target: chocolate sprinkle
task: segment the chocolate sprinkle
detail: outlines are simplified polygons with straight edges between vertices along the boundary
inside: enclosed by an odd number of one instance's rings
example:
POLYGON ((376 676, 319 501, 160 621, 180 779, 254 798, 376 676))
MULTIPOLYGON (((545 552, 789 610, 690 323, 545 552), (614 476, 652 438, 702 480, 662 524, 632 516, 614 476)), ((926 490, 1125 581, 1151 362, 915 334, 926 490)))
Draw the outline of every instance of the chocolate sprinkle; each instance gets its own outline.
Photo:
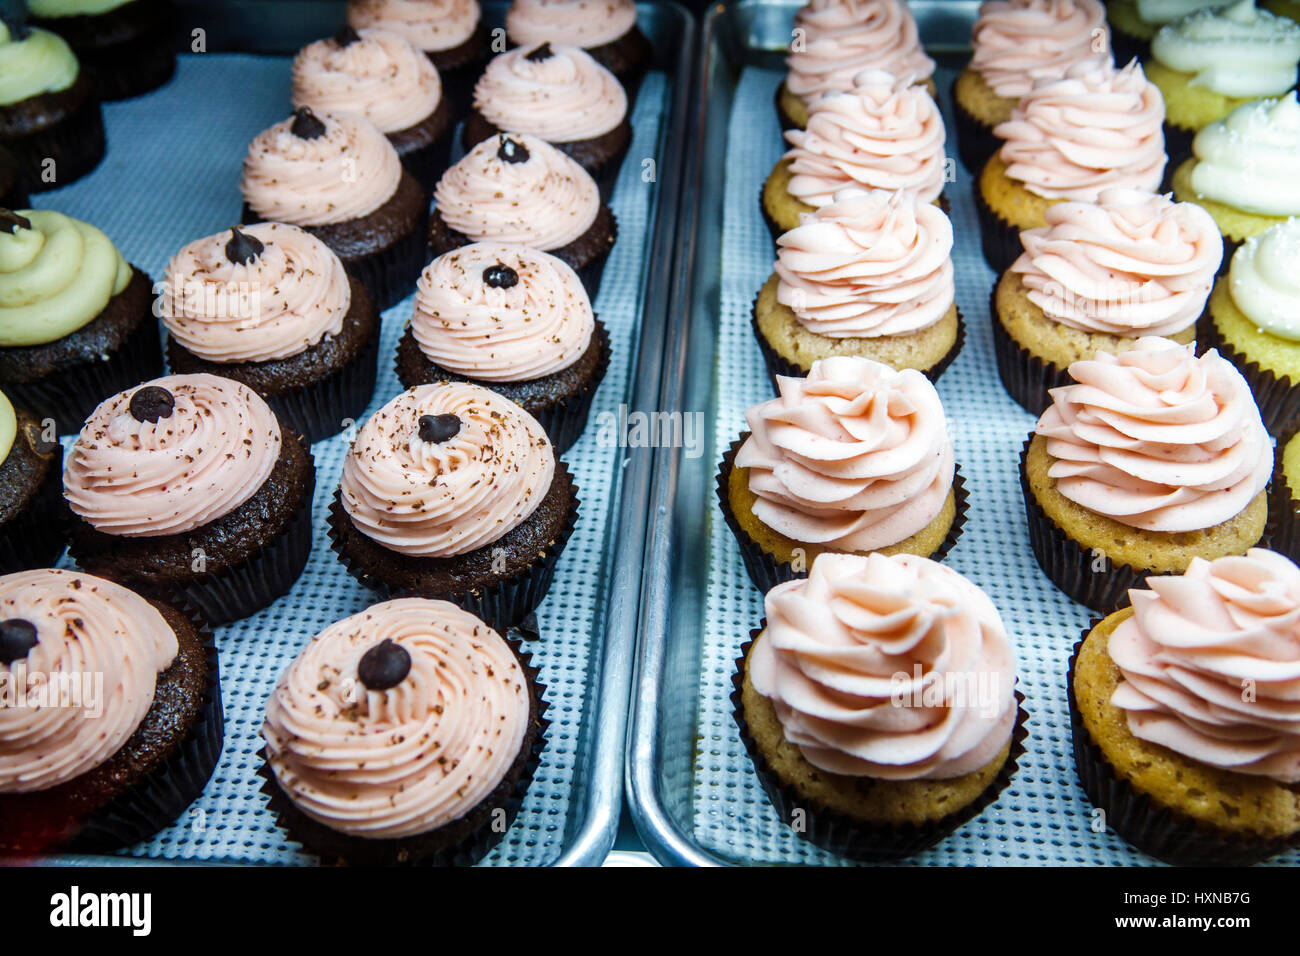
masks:
POLYGON ((0 621, 0 664, 10 665, 16 661, 25 659, 38 642, 37 630, 34 624, 24 619, 15 618, 0 621))
POLYGON ((497 155, 501 160, 512 164, 520 164, 528 161, 530 155, 527 149, 520 143, 502 134, 500 138, 500 143, 497 155))
POLYGON ((357 673, 360 680, 367 689, 377 691, 387 690, 400 684, 409 674, 411 667, 411 659, 407 650, 388 638, 367 651, 359 661, 357 673))
POLYGON ((294 119, 290 129, 291 133, 301 139, 310 140, 323 136, 326 132, 326 126, 314 113, 309 107, 304 106, 297 109, 294 114, 294 119))
POLYGON ((512 268, 499 262, 494 265, 486 267, 481 275, 486 286, 493 288, 508 289, 514 287, 519 281, 518 273, 512 268))
POLYGON ((419 421, 418 436, 421 441, 440 444, 449 440, 457 435, 461 429, 462 423, 458 416, 451 414, 441 414, 437 415, 421 415, 419 421))
POLYGON ((6 232, 12 235, 16 233, 18 229, 31 229, 32 227, 30 220, 8 209, 0 209, 0 231, 6 232))
POLYGON ((544 41, 531 51, 525 55, 525 59, 532 62, 542 62, 550 58, 554 55, 549 41, 544 41))
POLYGON ((175 403, 174 396, 166 388, 151 385, 138 388, 130 398, 129 409, 132 416, 140 423, 154 423, 173 414, 175 403))
POLYGON ((28 38, 31 34, 31 28, 22 16, 5 16, 2 19, 8 29, 11 41, 20 42, 28 38))

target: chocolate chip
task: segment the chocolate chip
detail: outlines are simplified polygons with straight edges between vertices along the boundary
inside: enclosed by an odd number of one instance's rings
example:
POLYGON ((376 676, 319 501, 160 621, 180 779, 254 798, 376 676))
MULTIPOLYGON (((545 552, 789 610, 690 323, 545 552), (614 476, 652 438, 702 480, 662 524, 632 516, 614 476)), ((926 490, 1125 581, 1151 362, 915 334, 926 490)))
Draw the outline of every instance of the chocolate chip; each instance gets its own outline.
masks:
POLYGON ((264 249, 264 244, 254 236, 244 233, 237 227, 232 227, 232 237, 225 246, 225 254, 230 263, 245 265, 257 259, 264 249))
POLYGON ((165 388, 150 385, 137 389, 132 396, 129 405, 130 414, 139 422, 155 423, 161 419, 169 417, 173 414, 175 403, 174 396, 165 388))
POLYGON ((505 289, 511 288, 519 282, 518 273, 510 267, 499 262, 494 265, 485 268, 482 274, 483 280, 487 287, 505 289))
POLYGON ((341 48, 345 48, 361 39, 359 35, 349 22, 344 24, 333 37, 335 43, 341 48))
POLYGON ((28 38, 31 34, 31 29, 24 19, 20 16, 7 16, 3 17, 3 21, 8 29, 11 41, 19 42, 28 38))
POLYGON ((12 235, 16 233, 18 229, 31 229, 32 227, 30 220, 8 209, 0 209, 0 232, 5 232, 12 235))
POLYGON ((0 621, 0 664, 10 665, 16 661, 25 659, 38 642, 37 630, 34 624, 24 619, 15 618, 0 621))
POLYGON ((554 54, 550 45, 549 41, 545 41, 524 56, 526 59, 532 62, 542 62, 552 57, 554 54))
POLYGON ((314 113, 309 107, 304 106, 297 109, 294 114, 294 118, 289 131, 299 138, 307 140, 319 138, 326 133, 326 126, 314 113))
POLYGON ((500 137, 500 143, 497 155, 501 160, 512 164, 520 164, 528 161, 530 155, 527 149, 520 143, 507 137, 503 133, 500 137))
POLYGON ((369 690, 382 691, 396 686, 404 680, 410 672, 411 660, 409 653, 402 647, 388 638, 367 651, 359 661, 357 673, 362 684, 369 690))
POLYGON ((451 414, 440 414, 436 415, 421 415, 419 421, 418 435, 421 441, 433 443, 443 443, 456 436, 461 429, 462 423, 458 416, 451 414))

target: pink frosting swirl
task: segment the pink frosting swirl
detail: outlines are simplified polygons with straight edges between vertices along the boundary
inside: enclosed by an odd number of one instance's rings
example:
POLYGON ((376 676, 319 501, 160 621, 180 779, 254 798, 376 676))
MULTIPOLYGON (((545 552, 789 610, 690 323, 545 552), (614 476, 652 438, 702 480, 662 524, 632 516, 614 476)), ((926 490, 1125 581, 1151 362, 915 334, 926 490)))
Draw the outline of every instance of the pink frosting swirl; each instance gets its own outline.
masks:
POLYGON ((627 94, 615 76, 579 47, 541 45, 518 47, 493 58, 474 88, 474 106, 489 122, 502 131, 531 134, 556 144, 597 138, 611 131, 624 121, 628 107, 627 94))
POLYGON ((92 412, 67 457, 63 474, 65 498, 73 511, 99 531, 120 536, 149 537, 183 533, 223 517, 250 499, 270 476, 281 450, 281 430, 276 416, 261 397, 242 384, 210 374, 171 375, 144 384, 169 390, 174 399, 173 413, 152 423, 139 421, 128 410, 135 387, 107 399, 92 412))
POLYGON ((1134 615, 1119 624, 1110 636, 1108 649, 1124 677, 1112 697, 1112 704, 1126 712, 1129 729, 1137 738, 1159 745, 1204 764, 1239 773, 1266 776, 1287 784, 1300 782, 1300 596, 1300 569, 1281 554, 1254 548, 1244 556, 1222 557, 1211 562, 1195 557, 1184 575, 1147 578, 1148 590, 1130 590, 1134 615))
POLYGON ((935 62, 922 50, 915 18, 903 0, 811 0, 796 13, 794 41, 787 63, 790 70, 785 83, 791 92, 810 103, 827 91, 851 91, 857 74, 866 69, 882 70, 912 83, 928 78, 935 72, 935 62))
POLYGON ((1165 109, 1160 89, 1147 81, 1137 60, 1117 71, 1108 59, 1092 59, 1073 64, 1062 79, 1039 79, 1013 110, 1010 120, 995 127, 994 133, 1005 141, 999 152, 1010 178, 1021 181, 1030 192, 1048 198, 1095 202, 1103 188, 1128 187, 1155 193, 1160 186, 1166 162, 1163 128, 1165 109))
POLYGON ((527 245, 546 251, 556 250, 578 239, 591 228, 600 210, 601 202, 597 185, 589 173, 568 156, 541 138, 525 134, 512 134, 481 141, 443 175, 435 190, 435 208, 450 227, 474 240, 527 245), (501 156, 507 142, 522 146, 528 158, 521 162, 508 161, 501 156))
POLYGON ((836 357, 816 361, 806 378, 778 377, 779 397, 752 407, 745 416, 752 433, 736 454, 735 466, 749 468, 749 488, 757 498, 753 512, 763 523, 793 540, 843 551, 871 551, 902 542, 938 517, 951 490, 955 469, 953 450, 940 397, 927 378, 915 370, 896 371, 880 363, 860 357, 836 357))
POLYGON ((1170 336, 1192 326, 1201 315, 1222 257, 1222 243, 1217 224, 1202 207, 1137 190, 1103 189, 1096 203, 1064 202, 1052 205, 1046 212, 1047 225, 1020 233, 1025 250, 1010 269, 1022 275, 1031 299, 1050 319, 1086 332, 1131 337, 1143 335, 1170 336))
POLYGON ((780 584, 765 595, 766 628, 751 649, 747 667, 755 690, 772 701, 785 736, 810 764, 832 773, 892 780, 949 779, 977 771, 992 762, 1010 739, 1016 722, 1015 655, 1000 616, 988 597, 968 579, 935 561, 911 555, 822 555, 813 561, 808 578, 780 584))
POLYGON ((972 38, 974 51, 970 65, 1000 97, 1017 100, 1029 92, 1036 80, 1062 78, 1068 68, 1077 62, 1097 56, 1110 48, 1104 5, 1097 0, 986 0, 980 7, 972 38), (1101 47, 1094 48, 1100 36, 1101 47))
POLYGON ((424 51, 445 51, 460 46, 470 39, 478 26, 481 13, 477 0, 349 0, 347 11, 347 22, 357 30, 369 27, 381 27, 401 34, 417 48, 424 51))
POLYGON ((232 262, 226 250, 233 237, 229 231, 191 242, 169 261, 160 302, 161 315, 172 337, 190 352, 212 362, 263 362, 293 356, 340 332, 351 303, 350 283, 340 260, 322 241, 294 226, 262 222, 240 230, 263 244, 262 252, 246 263, 232 262))
POLYGON ((448 557, 466 553, 496 541, 528 518, 548 492, 555 470, 555 453, 540 424, 519 406, 486 388, 461 382, 412 387, 392 400, 366 422, 345 458, 341 486, 342 505, 358 530, 388 549, 411 556, 448 557), (442 444, 420 440, 421 416, 455 415, 462 423, 456 435, 442 444))
POLYGON ((779 278, 777 300, 791 308, 799 322, 810 331, 832 338, 869 337, 908 334, 937 323, 951 307, 955 296, 951 221, 936 205, 918 204, 911 193, 848 189, 836 194, 835 200, 805 219, 805 223, 779 237, 775 270, 779 278))
POLYGON ((384 29, 368 28, 360 31, 360 39, 342 47, 335 39, 320 40, 303 48, 294 60, 292 76, 292 102, 295 107, 307 106, 318 112, 360 114, 383 133, 395 133, 415 126, 433 114, 441 102, 442 88, 438 72, 428 57, 400 34, 384 29))
POLYGON ((1146 336, 1132 350, 1116 355, 1099 352, 1094 360, 1074 362, 1068 371, 1077 384, 1051 390, 1053 402, 1037 423, 1037 433, 1047 438, 1047 451, 1055 460, 1048 471, 1061 495, 1094 512, 1139 529, 1160 532, 1183 532, 1209 528, 1235 517, 1267 486, 1273 465, 1272 445, 1249 387, 1238 371, 1212 349, 1197 358, 1192 346, 1146 336))
POLYGON ((437 366, 465 377, 492 382, 529 381, 549 375, 571 366, 588 348, 596 325, 588 295, 573 269, 555 257, 523 246, 481 243, 462 247, 435 259, 423 272, 418 282, 411 328, 423 354, 437 366), (487 271, 502 265, 514 271, 518 281, 507 288, 488 284, 487 271))
POLYGON ((923 202, 933 201, 943 189, 945 174, 945 128, 938 107, 926 91, 878 70, 860 72, 851 92, 828 94, 812 103, 807 130, 787 130, 786 137, 793 148, 786 155, 793 175, 788 188, 790 195, 816 208, 831 202, 836 192, 847 186, 914 191, 923 202))
POLYGON ((282 789, 302 812, 331 829, 367 839, 394 839, 426 833, 459 819, 490 795, 511 767, 525 739, 530 715, 528 679, 509 645, 493 629, 464 610, 444 601, 409 598, 379 604, 327 627, 310 642, 283 673, 268 701, 263 731, 269 766, 282 789), (410 656, 410 672, 396 687, 372 691, 357 676, 362 656, 384 642, 393 642, 410 656))
POLYGON ((588 49, 607 44, 620 39, 636 27, 637 11, 634 0, 513 0, 506 19, 507 32, 511 41, 523 46, 545 42, 573 44, 588 49))
POLYGON ((47 791, 101 765, 123 747, 153 705, 158 674, 169 668, 179 650, 176 636, 157 609, 135 593, 119 585, 79 572, 43 568, 0 576, 0 620, 22 619, 35 627, 37 643, 25 657, 8 664, 0 660, 0 794, 47 791))
POLYGON ((262 219, 304 226, 332 224, 361 218, 375 211, 396 193, 402 173, 401 161, 389 140, 364 117, 352 114, 318 114, 326 132, 311 139, 293 134, 294 117, 284 120, 259 134, 252 142, 244 161, 241 187, 246 202, 262 219))

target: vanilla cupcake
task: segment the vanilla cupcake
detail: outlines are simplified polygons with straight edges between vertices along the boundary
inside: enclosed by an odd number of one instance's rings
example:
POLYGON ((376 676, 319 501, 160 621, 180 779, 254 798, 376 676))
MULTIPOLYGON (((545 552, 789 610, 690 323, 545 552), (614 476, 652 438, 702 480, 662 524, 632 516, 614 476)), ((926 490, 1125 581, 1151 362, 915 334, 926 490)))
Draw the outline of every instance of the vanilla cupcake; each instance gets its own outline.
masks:
POLYGON ((637 7, 634 0, 513 0, 505 20, 510 43, 525 46, 547 43, 582 47, 599 63, 615 75, 632 99, 654 55, 651 44, 637 24, 637 7))

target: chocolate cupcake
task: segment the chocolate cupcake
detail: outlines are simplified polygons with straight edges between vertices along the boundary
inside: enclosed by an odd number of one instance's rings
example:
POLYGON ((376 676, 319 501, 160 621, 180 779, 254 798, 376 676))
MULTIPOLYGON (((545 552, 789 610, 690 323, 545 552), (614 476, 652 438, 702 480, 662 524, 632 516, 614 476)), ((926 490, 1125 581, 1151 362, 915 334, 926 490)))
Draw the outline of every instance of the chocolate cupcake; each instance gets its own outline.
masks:
POLYGON ((163 377, 105 400, 91 415, 67 457, 63 474, 64 496, 69 507, 70 554, 83 569, 168 601, 182 598, 212 624, 225 624, 252 614, 287 593, 303 569, 311 547, 310 509, 316 474, 310 450, 276 418, 269 406, 245 385, 206 373, 163 377))
POLYGON ((329 516, 333 546, 346 568, 365 585, 386 594, 439 598, 460 605, 502 632, 523 619, 541 603, 577 516, 576 487, 537 421, 510 400, 479 386, 455 382, 412 387, 392 400, 363 425, 344 462, 342 480, 329 516))
POLYGON ((53 417, 60 433, 75 433, 98 403, 118 391, 162 372, 157 320, 153 312, 153 292, 151 278, 128 263, 104 233, 88 224, 49 210, 0 211, 0 278, 10 287, 23 289, 22 304, 0 305, 0 387, 18 403, 39 417, 53 417))
POLYGON ((221 753, 224 731, 216 650, 205 626, 170 605, 150 601, 117 584, 80 572, 39 568, 0 577, 0 682, 28 706, 0 706, 0 852, 36 856, 69 849, 102 851, 139 843, 175 821, 203 791, 221 753))
POLYGON ((503 135, 479 143, 447 171, 437 185, 429 229, 429 245, 434 257, 476 241, 526 245, 547 252, 569 265, 578 274, 593 301, 596 297, 604 267, 617 236, 617 222, 610 208, 601 200, 595 180, 576 162, 546 141, 524 134, 503 135))
POLYGON ((282 675, 268 701, 263 729, 265 765, 260 771, 272 810, 292 838, 327 864, 394 865, 421 863, 472 865, 503 839, 518 811, 545 747, 546 703, 528 655, 473 615, 447 602, 415 597, 381 603, 333 624, 314 637, 282 675))
POLYGON ((547 42, 553 45, 569 45, 583 48, 599 63, 615 75, 627 92, 629 101, 634 100, 639 85, 653 58, 652 46, 637 24, 637 8, 634 0, 513 0, 506 18, 507 37, 512 44, 529 46, 547 42))
POLYGON ((163 321, 169 332, 168 357, 172 369, 179 373, 207 372, 243 383, 266 400, 282 423, 311 443, 335 434, 362 417, 374 390, 381 319, 363 284, 346 273, 340 260, 321 240, 292 225, 262 223, 200 239, 184 247, 168 264, 160 305, 163 321))
POLYGON ((390 140, 365 118, 351 113, 317 115, 308 107, 300 107, 293 116, 260 133, 251 144, 243 165, 244 222, 273 221, 299 226, 319 238, 339 256, 349 273, 360 279, 382 311, 409 295, 424 261, 424 233, 427 223, 427 192, 403 166, 390 140))
POLYGON ((20 182, 20 166, 12 152, 0 145, 0 209, 21 209, 29 206, 29 195, 20 182))
POLYGON ((404 387, 443 381, 463 381, 489 388, 523 408, 543 426, 557 454, 565 452, 582 434, 595 392, 607 369, 610 355, 608 331, 594 316, 587 293, 572 268, 553 256, 518 245, 475 243, 442 255, 427 266, 418 284, 413 317, 397 348, 397 373, 404 387))
POLYGON ((171 0, 27 0, 33 24, 50 30, 65 38, 84 65, 90 70, 104 99, 117 100, 138 96, 165 84, 173 75, 176 65, 176 13, 171 0))
POLYGON ((0 574, 54 565, 64 546, 61 522, 60 448, 50 427, 47 435, 42 423, 25 410, 15 410, 5 395, 0 391, 0 574))

